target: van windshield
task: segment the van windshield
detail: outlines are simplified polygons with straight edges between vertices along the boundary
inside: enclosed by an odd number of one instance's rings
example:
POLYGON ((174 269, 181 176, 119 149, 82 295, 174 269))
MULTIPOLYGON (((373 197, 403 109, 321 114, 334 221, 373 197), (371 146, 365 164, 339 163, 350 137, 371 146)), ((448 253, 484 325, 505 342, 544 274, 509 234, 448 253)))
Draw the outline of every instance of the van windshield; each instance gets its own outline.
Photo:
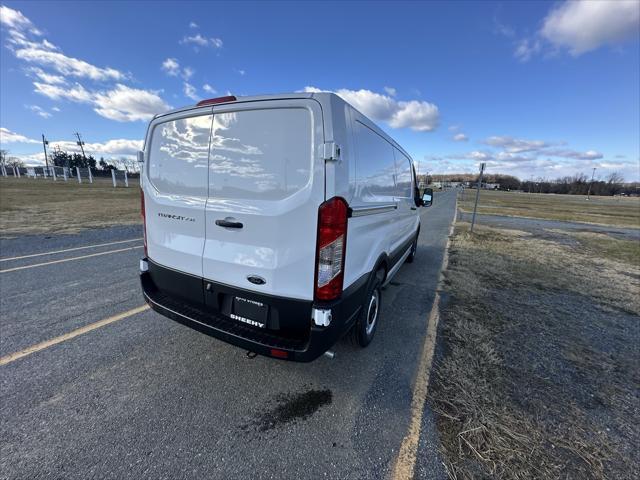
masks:
POLYGON ((247 110, 225 113, 214 114, 209 161, 209 196, 213 198, 279 200, 287 197, 302 189, 310 180, 312 164, 312 128, 311 113, 303 108, 281 108, 277 109, 247 110))

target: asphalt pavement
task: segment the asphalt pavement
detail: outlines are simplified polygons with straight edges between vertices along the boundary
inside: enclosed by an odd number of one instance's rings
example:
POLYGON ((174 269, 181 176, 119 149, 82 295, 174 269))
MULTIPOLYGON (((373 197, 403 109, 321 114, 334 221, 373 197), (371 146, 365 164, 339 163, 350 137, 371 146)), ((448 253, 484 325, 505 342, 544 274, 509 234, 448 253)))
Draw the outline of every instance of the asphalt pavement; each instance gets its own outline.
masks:
MULTIPOLYGON (((476 223, 502 228, 526 231, 530 233, 538 234, 543 231, 549 231, 558 230, 578 232, 601 233, 620 239, 636 240, 640 240, 640 229, 636 228, 619 227, 579 222, 539 219, 524 217, 516 217, 501 215, 477 214, 476 223)), ((472 218, 472 213, 461 212, 458 214, 460 221, 471 222, 472 218)))
MULTIPOLYGON (((455 192, 437 193, 433 207, 421 209, 422 227, 415 263, 404 265, 383 293, 383 306, 376 338, 367 349, 358 349, 344 339, 336 345, 334 359, 323 357, 309 364, 299 364, 261 357, 249 359, 244 351, 199 333, 148 310, 51 346, 0 366, 0 478, 281 478, 388 478, 410 421, 412 390, 455 204, 455 192)), ((0 241, 0 358, 144 304, 138 282, 138 260, 142 254, 139 226, 87 231, 76 235, 23 237, 0 241), (54 251, 58 253, 5 260, 54 251)), ((437 437, 430 412, 424 412, 415 476, 422 478, 445 478, 437 451, 437 437)))

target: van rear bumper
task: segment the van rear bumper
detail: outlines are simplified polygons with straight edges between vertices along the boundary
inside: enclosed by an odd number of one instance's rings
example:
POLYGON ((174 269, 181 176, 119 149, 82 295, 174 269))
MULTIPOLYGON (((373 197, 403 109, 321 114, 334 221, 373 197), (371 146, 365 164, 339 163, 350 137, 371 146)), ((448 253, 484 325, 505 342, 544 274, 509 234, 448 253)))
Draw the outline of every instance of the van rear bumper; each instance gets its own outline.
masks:
POLYGON ((217 284, 213 286, 214 291, 222 291, 226 295, 235 295, 277 306, 281 324, 298 325, 295 334, 267 328, 256 327, 234 320, 206 302, 205 286, 213 282, 163 267, 145 259, 150 267, 139 275, 145 300, 153 310, 177 322, 203 333, 260 355, 300 362, 309 362, 317 358, 332 347, 352 326, 360 310, 366 291, 366 278, 361 279, 345 290, 341 299, 330 304, 316 305, 312 302, 258 294, 241 289, 217 284), (332 311, 332 320, 328 327, 318 327, 313 324, 311 315, 314 306, 332 311), (174 290, 171 285, 178 286, 179 290, 174 290))

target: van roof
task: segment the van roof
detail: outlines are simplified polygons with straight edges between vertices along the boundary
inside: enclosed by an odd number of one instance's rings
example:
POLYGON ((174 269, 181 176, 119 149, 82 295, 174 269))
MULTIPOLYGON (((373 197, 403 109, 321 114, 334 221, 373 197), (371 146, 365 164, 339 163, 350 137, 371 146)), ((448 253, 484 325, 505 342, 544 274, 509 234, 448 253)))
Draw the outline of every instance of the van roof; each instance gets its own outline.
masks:
MULTIPOLYGON (((269 94, 250 96, 236 96, 234 101, 217 103, 216 105, 225 105, 231 103, 241 103, 262 101, 290 99, 307 99, 314 98, 322 103, 336 101, 347 104, 356 111, 363 115, 368 121, 368 126, 386 139, 396 147, 409 158, 411 157, 396 141, 385 132, 372 120, 338 95, 332 92, 323 92, 297 92, 289 93, 269 94)), ((196 105, 191 105, 171 110, 154 116, 154 119, 161 117, 204 107, 205 105, 200 106, 196 105)))

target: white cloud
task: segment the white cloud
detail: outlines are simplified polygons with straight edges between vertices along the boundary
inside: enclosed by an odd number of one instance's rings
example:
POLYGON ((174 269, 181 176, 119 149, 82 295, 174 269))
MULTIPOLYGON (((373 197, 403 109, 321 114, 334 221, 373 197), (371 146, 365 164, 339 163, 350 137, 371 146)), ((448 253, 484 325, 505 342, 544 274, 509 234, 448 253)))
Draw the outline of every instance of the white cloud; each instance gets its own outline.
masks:
POLYGON ((26 105, 25 107, 35 113, 39 116, 46 119, 47 118, 51 117, 51 113, 48 112, 37 105, 26 105))
POLYGON ((212 94, 216 94, 217 92, 217 91, 214 87, 210 85, 205 83, 202 87, 203 90, 208 93, 212 94))
POLYGON ((601 159, 605 156, 599 152, 594 150, 590 150, 583 152, 572 150, 545 150, 541 153, 550 156, 568 158, 579 160, 592 160, 601 159))
POLYGON ((35 27, 32 22, 19 11, 10 8, 0 4, 0 23, 11 29, 18 31, 27 31, 34 35, 42 35, 42 32, 35 27))
POLYGON ((195 72, 196 71, 192 68, 187 66, 187 67, 184 68, 182 72, 182 75, 185 80, 189 80, 193 75, 195 72))
POLYGON ((518 40, 515 44, 514 56, 522 62, 526 62, 538 54, 551 55, 563 50, 575 57, 603 46, 608 45, 613 46, 632 38, 637 38, 640 33, 640 2, 636 0, 567 0, 551 9, 543 20, 541 28, 532 36, 518 40))
POLYGON ((41 142, 38 140, 29 138, 25 136, 12 131, 4 127, 0 127, 0 144, 13 143, 18 143, 37 144, 41 142))
POLYGON ((612 45, 637 36, 640 30, 640 2, 635 0, 596 1, 591 0, 568 1, 551 10, 544 20, 540 35, 556 47, 567 49, 571 55, 576 56, 607 44, 612 45))
POLYGON ((172 76, 181 76, 184 80, 188 80, 194 75, 195 71, 192 67, 188 66, 181 68, 179 61, 175 58, 168 58, 162 62, 161 68, 167 75, 172 76))
POLYGON ((54 100, 64 99, 78 103, 92 104, 95 112, 106 118, 122 122, 142 120, 147 121, 155 115, 170 108, 160 97, 157 92, 132 88, 118 83, 113 89, 104 91, 90 91, 79 84, 75 84, 72 88, 43 84, 35 81, 36 92, 54 100))
POLYGON ((430 103, 422 101, 413 100, 408 102, 398 102, 399 109, 394 113, 392 118, 388 123, 394 128, 402 128, 406 127, 416 131, 431 131, 437 127, 439 119, 439 112, 438 107, 430 103))
POLYGON ((551 145, 550 143, 538 140, 531 140, 519 139, 508 136, 493 136, 484 140, 484 143, 491 146, 504 148, 506 152, 516 153, 536 151, 551 145))
POLYGON ((56 112, 60 112, 62 110, 58 107, 54 106, 51 110, 56 112))
POLYGON ((52 85, 39 82, 34 82, 35 92, 55 100, 64 99, 79 103, 91 103, 93 100, 93 94, 78 83, 70 87, 66 86, 52 85))
MULTIPOLYGON (((364 89, 356 90, 340 89, 334 92, 367 116, 375 120, 387 122, 393 128, 409 128, 415 131, 431 131, 437 127, 439 119, 439 112, 437 106, 429 102, 413 100, 409 101, 399 101, 389 96, 377 93, 364 89)), ((312 86, 308 86, 303 89, 304 92, 316 93, 324 91, 312 86)))
POLYGON ((199 33, 191 36, 186 36, 179 42, 180 44, 189 45, 189 44, 195 47, 202 47, 221 48, 223 45, 223 41, 219 38, 212 37, 210 38, 206 38, 199 33))
POLYGON ((199 100, 195 87, 187 82, 184 82, 183 89, 184 94, 188 97, 193 100, 199 100))
POLYGON ((453 141, 460 142, 468 141, 468 138, 464 133, 460 132, 461 133, 454 134, 451 138, 453 141))
POLYGON ((196 22, 192 21, 191 21, 189 25, 190 28, 195 28, 193 29, 199 28, 199 26, 196 22))
POLYGON ((236 71, 239 75, 244 76, 246 73, 246 71, 242 69, 237 69, 236 71))
POLYGON ((67 56, 62 53, 45 49, 38 47, 28 47, 24 48, 19 48, 14 51, 14 55, 18 58, 24 61, 42 66, 46 66, 51 68, 64 76, 69 76, 82 77, 100 81, 109 80, 122 80, 126 76, 121 72, 112 68, 101 68, 79 59, 67 56))
POLYGON ((168 58, 164 60, 161 67, 163 71, 169 75, 173 76, 177 76, 180 72, 180 66, 178 60, 174 58, 168 58))
MULTIPOLYGON (((95 157, 104 156, 135 156, 137 152, 143 148, 143 140, 121 139, 112 139, 105 142, 86 142, 84 146, 85 152, 95 157)), ((50 148, 58 147, 63 150, 73 152, 80 151, 75 141, 59 140, 49 141, 50 148)))
MULTIPOLYGON (((95 112, 104 117, 118 121, 148 120, 155 114, 170 108, 155 91, 134 88, 118 83, 105 87, 103 83, 101 89, 91 88, 77 82, 67 86, 67 77, 77 77, 101 82, 112 82, 126 79, 127 75, 115 69, 98 67, 83 60, 64 55, 57 46, 46 40, 34 41, 33 35, 41 36, 41 32, 34 27, 32 22, 18 11, 2 6, 1 24, 8 28, 7 43, 8 48, 19 60, 35 65, 27 70, 28 75, 34 75, 37 79, 33 84, 37 93, 55 100, 63 99, 78 103, 92 105, 95 112), (41 67, 47 67, 58 74, 43 70, 41 67)), ((29 107, 38 114, 44 117, 51 114, 43 110, 29 107)), ((193 70, 186 70, 188 75, 193 74, 193 70)))
POLYGON ((463 133, 458 133, 453 136, 453 140, 457 142, 459 142, 468 141, 468 137, 463 133))
POLYGON ((115 88, 109 91, 96 93, 93 100, 94 106, 94 111, 103 117, 122 122, 127 121, 148 120, 157 114, 170 109, 170 105, 169 107, 156 92, 132 88, 118 83, 115 88))
POLYGON ((28 70, 33 74, 40 80, 45 83, 50 84, 59 84, 57 85, 65 84, 66 82, 65 78, 61 76, 49 73, 48 73, 37 67, 34 67, 28 70))
POLYGON ((395 88, 386 86, 385 85, 384 89, 386 93, 390 96, 394 97, 397 95, 397 91, 395 88))
POLYGON ((510 38, 512 38, 515 34, 515 30, 509 25, 501 23, 495 15, 493 21, 494 33, 510 38))
POLYGON ((514 55, 518 60, 522 62, 526 62, 530 60, 533 56, 540 52, 542 46, 541 42, 537 39, 526 39, 526 38, 519 41, 515 50, 514 55))

